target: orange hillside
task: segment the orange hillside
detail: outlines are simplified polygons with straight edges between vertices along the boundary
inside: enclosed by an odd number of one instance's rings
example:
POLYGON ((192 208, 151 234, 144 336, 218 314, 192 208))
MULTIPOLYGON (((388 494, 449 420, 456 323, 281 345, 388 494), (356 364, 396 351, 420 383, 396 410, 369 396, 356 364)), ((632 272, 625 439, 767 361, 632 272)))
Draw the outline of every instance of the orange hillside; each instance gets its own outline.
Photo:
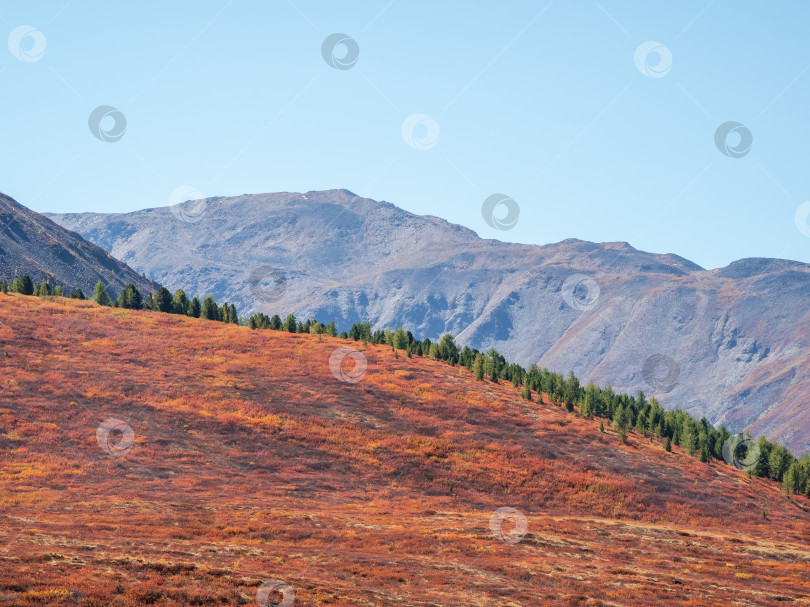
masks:
POLYGON ((476 382, 466 369, 350 340, 266 331, 152 312, 102 308, 88 302, 0 294, 0 602, 4 605, 207 605, 211 604, 334 605, 781 605, 810 603, 810 505, 805 498, 787 498, 773 482, 752 478, 722 463, 706 464, 631 432, 625 445, 612 431, 553 404, 524 401, 511 385, 476 382))

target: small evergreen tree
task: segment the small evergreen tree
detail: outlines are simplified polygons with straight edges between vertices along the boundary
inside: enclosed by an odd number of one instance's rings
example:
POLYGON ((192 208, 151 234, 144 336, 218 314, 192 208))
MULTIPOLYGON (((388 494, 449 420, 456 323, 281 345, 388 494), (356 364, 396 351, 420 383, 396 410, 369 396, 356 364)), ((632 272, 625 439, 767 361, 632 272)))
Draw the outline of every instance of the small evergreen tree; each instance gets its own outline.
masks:
POLYGON ((53 295, 55 296, 59 296, 59 297, 63 296, 63 289, 61 285, 56 285, 53 290, 53 295))
POLYGON ((191 301, 188 306, 187 315, 194 318, 199 318, 201 314, 201 306, 199 298, 195 296, 191 301))
POLYGON ((406 333, 402 327, 400 327, 391 335, 391 340, 393 347, 397 349, 404 350, 408 348, 408 338, 406 333))
POLYGON ((96 303, 102 306, 110 306, 112 302, 102 281, 99 279, 94 288, 94 291, 92 296, 92 300, 96 303))
POLYGON ((19 292, 24 295, 33 295, 34 291, 34 286, 32 281, 30 277, 26 274, 20 280, 20 285, 19 292))
POLYGON ((190 302, 186 294, 182 289, 178 289, 175 293, 172 299, 172 313, 185 315, 188 313, 190 302))
POLYGON ((143 307, 143 303, 141 295, 137 288, 130 282, 121 293, 116 300, 115 305, 117 307, 129 309, 140 309, 143 307))
POLYGON ((664 447, 666 452, 671 452, 672 450, 672 446, 671 439, 667 436, 664 447))
POLYGON ((784 476, 783 481, 783 489, 786 495, 796 494, 800 494, 804 493, 806 480, 804 476, 802 467, 798 461, 793 461, 784 476))
POLYGON ((282 327, 282 322, 278 314, 274 314, 270 320, 269 328, 272 330, 280 330, 282 327))
POLYGON ((482 354, 476 354, 473 365, 473 372, 477 381, 483 381, 484 375, 484 360, 482 354))
POLYGON ((239 320, 236 308, 234 304, 230 304, 228 308, 228 322, 234 324, 238 324, 239 320))
POLYGON ((152 299, 151 309, 165 313, 171 313, 173 310, 173 302, 171 293, 166 288, 161 286, 153 296, 152 299))
POLYGON ((793 459, 789 452, 782 445, 773 445, 770 454, 768 461, 768 469, 770 478, 775 481, 782 481, 784 475, 787 471, 791 464, 793 459))
POLYGON ((201 307, 200 317, 204 319, 211 320, 218 320, 218 308, 216 303, 212 296, 208 295, 205 299, 201 307))

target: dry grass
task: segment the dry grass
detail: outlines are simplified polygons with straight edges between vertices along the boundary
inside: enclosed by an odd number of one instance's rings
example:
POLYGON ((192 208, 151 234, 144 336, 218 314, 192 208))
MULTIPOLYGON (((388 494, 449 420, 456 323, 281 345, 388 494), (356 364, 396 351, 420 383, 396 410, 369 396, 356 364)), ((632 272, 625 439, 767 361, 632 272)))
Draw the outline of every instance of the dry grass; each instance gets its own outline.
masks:
POLYGON ((257 587, 266 579, 281 579, 295 590, 296 605, 777 605, 810 603, 810 516, 806 499, 787 500, 771 482, 750 478, 722 464, 708 465, 632 434, 625 446, 612 433, 599 434, 597 421, 580 419, 554 405, 523 402, 512 386, 475 382, 465 370, 427 359, 395 359, 389 348, 367 346, 368 371, 358 384, 341 383, 330 373, 328 358, 338 345, 357 347, 356 342, 249 329, 155 313, 115 310, 81 302, 0 295, 0 601, 4 605, 167 605, 255 603, 257 587), (109 417, 125 421, 135 431, 133 448, 121 456, 109 455, 97 443, 96 428, 109 417), (526 516, 527 532, 517 544, 498 540, 490 529, 490 516, 505 505, 526 516))

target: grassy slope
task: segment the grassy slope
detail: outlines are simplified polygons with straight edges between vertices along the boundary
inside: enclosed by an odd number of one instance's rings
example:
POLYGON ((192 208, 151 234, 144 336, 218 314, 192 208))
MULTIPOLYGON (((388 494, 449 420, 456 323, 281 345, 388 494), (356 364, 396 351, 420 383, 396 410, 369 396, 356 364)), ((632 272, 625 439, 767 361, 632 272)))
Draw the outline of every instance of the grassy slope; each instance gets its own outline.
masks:
POLYGON ((467 371, 427 359, 394 358, 390 348, 365 347, 369 370, 358 384, 340 383, 329 370, 328 358, 337 346, 363 347, 351 341, 249 329, 162 314, 101 308, 87 302, 0 295, 0 600, 5 604, 168 605, 255 602, 257 586, 267 579, 281 579, 295 589, 296 605, 473 605, 606 604, 775 605, 810 603, 810 506, 805 499, 788 500, 774 483, 750 478, 723 464, 707 465, 631 433, 626 445, 609 431, 600 435, 598 421, 579 418, 552 404, 523 401, 513 386, 476 383, 467 371), (135 446, 123 456, 108 456, 96 442, 96 427, 110 417, 126 421, 135 431, 135 446), (488 528, 491 514, 506 505, 526 515, 529 530, 519 543, 499 542, 488 528))

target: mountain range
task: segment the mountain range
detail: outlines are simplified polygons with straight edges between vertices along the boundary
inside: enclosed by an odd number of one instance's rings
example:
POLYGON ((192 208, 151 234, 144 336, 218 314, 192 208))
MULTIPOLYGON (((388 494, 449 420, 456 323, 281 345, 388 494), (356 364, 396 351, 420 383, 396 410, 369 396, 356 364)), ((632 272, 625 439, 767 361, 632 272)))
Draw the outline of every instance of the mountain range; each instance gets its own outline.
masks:
POLYGON ((796 453, 810 452, 810 416, 804 402, 810 386, 808 361, 810 266, 789 260, 753 258, 739 260, 724 268, 708 270, 674 254, 640 252, 624 242, 595 243, 572 239, 542 246, 511 243, 479 238, 473 231, 432 216, 415 215, 386 202, 362 198, 346 190, 323 191, 218 197, 122 214, 84 213, 48 215, 59 225, 75 231, 160 284, 235 303, 242 315, 254 311, 331 319, 344 329, 360 319, 381 326, 402 326, 423 338, 452 332, 460 343, 483 349, 492 347, 524 366, 535 363, 619 390, 652 394, 667 407, 679 407, 733 431, 747 430, 784 444, 796 453))

